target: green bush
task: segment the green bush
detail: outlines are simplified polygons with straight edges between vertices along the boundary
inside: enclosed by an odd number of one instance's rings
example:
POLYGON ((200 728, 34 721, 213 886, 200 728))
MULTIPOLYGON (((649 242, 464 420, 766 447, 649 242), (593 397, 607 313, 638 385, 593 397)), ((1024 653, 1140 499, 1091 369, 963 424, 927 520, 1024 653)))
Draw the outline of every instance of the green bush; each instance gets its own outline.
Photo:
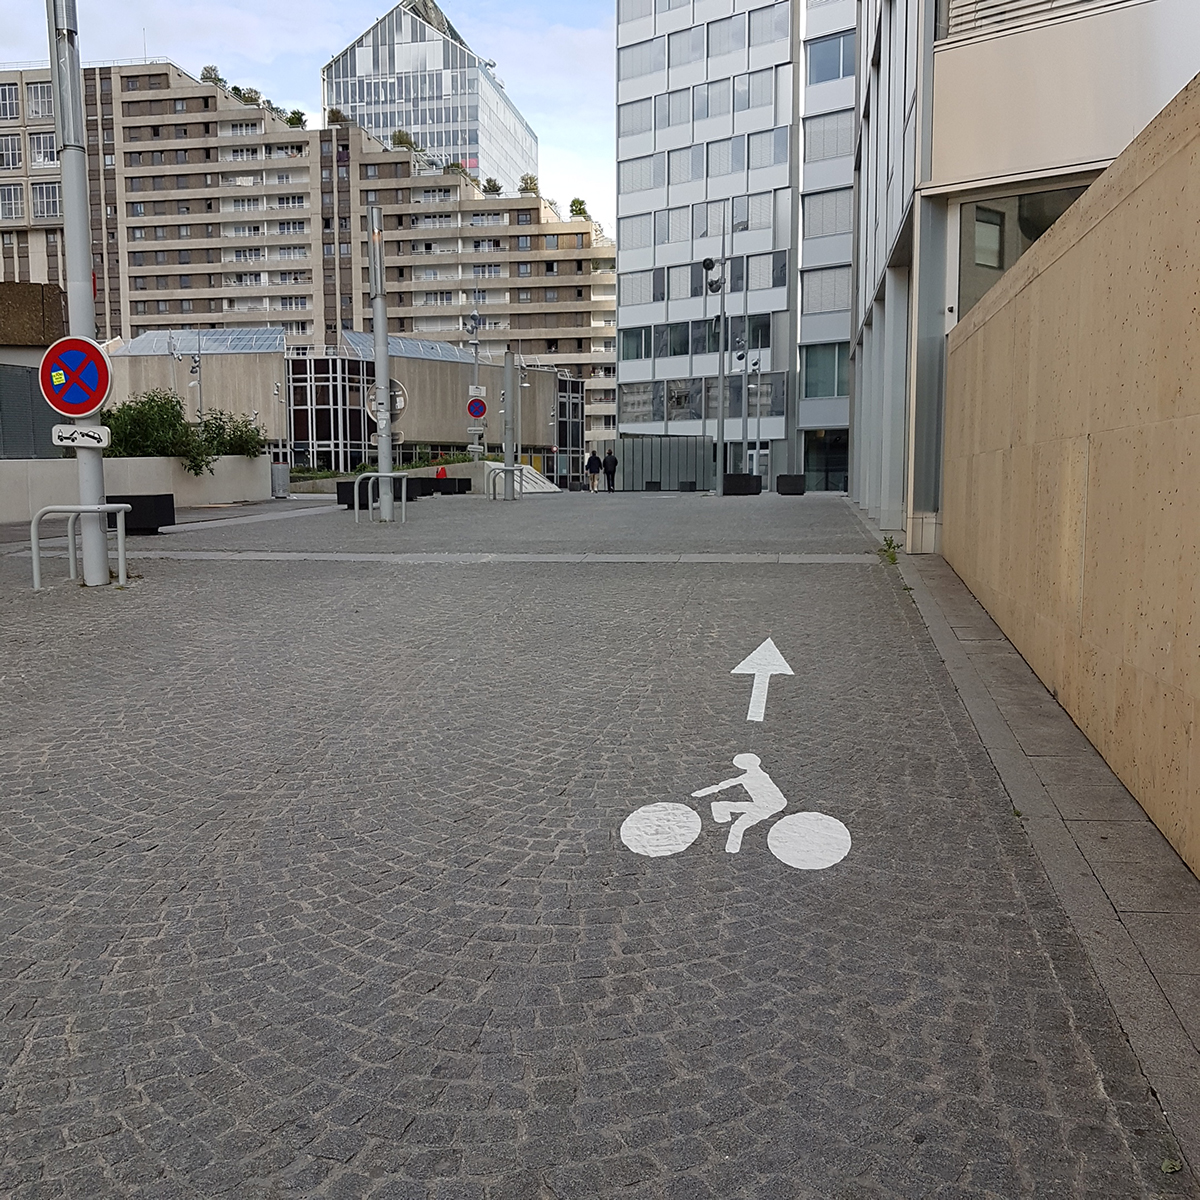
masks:
POLYGON ((130 398, 123 404, 102 414, 102 422, 111 430, 111 444, 104 454, 111 457, 178 457, 190 473, 199 477, 207 470, 211 475, 213 462, 222 455, 258 456, 266 448, 263 433, 249 418, 211 409, 197 427, 187 423, 181 398, 170 388, 156 388, 130 398))

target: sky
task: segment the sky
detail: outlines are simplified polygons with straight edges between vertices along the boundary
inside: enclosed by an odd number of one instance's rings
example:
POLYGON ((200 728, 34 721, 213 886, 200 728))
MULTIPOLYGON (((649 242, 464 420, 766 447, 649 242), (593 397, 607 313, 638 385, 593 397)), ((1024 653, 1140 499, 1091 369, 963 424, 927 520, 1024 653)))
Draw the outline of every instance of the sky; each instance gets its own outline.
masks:
MULTIPOLYGON (((614 120, 615 0, 439 0, 440 6, 474 51, 497 62, 496 73, 539 137, 539 172, 542 192, 564 206, 579 195, 611 236, 615 231, 615 143, 614 120)), ((214 63, 229 82, 254 87, 285 109, 301 108, 310 115, 309 128, 320 125, 320 68, 389 10, 386 0, 257 0, 253 6, 221 0, 78 0, 81 54, 85 62, 165 56, 195 76, 205 64, 214 63)), ((0 62, 44 61, 48 55, 44 6, 19 0, 0 0, 6 10, 0 30, 0 62)))

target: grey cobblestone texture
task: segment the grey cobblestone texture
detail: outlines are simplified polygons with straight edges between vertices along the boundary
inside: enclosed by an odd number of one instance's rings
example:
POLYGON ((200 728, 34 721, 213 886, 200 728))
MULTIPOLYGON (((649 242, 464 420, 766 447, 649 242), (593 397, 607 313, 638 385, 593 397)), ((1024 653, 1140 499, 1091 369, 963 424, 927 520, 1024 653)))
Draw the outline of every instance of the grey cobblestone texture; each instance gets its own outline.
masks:
MULTIPOLYGON (((876 564, 405 564, 146 560, 130 590, 28 592, 28 558, 0 556, 4 738, 0 748, 0 1194, 16 1197, 369 1197, 390 1200, 638 1200, 1197 1196, 1193 1174, 1160 1170, 1179 1154, 1158 1106, 895 570, 876 564), (630 810, 723 779, 738 752, 755 751, 796 808, 817 808, 846 822, 855 840, 848 858, 828 872, 793 872, 771 856, 759 825, 734 857, 711 820, 686 854, 652 861, 628 853, 616 832, 630 810), (766 722, 745 722, 749 681, 729 669, 770 634, 797 672, 772 683, 766 722)), ((623 498, 600 517, 608 498, 564 497, 558 509, 433 500, 407 531, 360 526, 343 514, 168 536, 198 549, 645 551, 701 552, 860 553, 871 545, 844 509, 826 500, 794 505, 623 498)))

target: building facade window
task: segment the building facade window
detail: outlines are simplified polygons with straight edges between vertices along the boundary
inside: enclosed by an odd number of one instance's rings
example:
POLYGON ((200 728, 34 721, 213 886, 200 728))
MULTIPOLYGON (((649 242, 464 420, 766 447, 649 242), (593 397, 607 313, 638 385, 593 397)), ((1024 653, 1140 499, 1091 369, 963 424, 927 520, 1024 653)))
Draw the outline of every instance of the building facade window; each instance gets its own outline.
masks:
POLYGON ((623 195, 665 186, 666 181, 666 161, 663 152, 622 161, 618 163, 618 192, 623 195))
POLYGON ((650 131, 653 127, 654 107, 652 99, 648 97, 640 100, 618 106, 618 137, 634 136, 650 131))
POLYGON ((784 2, 752 10, 749 14, 749 40, 751 46, 766 44, 787 39, 790 35, 790 4, 785 0, 784 2))
POLYGON ((649 358, 651 354, 651 327, 646 326, 620 330, 619 338, 619 352, 621 360, 636 360, 649 358))
POLYGON ((0 170, 16 170, 22 166, 22 143, 20 135, 6 135, 0 137, 0 170))
POLYGON ((689 236, 689 211, 687 207, 658 210, 654 214, 654 240, 656 245, 687 241, 689 236))
MULTIPOLYGON (((704 178, 705 156, 705 146, 697 144, 668 152, 668 182, 673 185, 692 182, 704 178)), ((743 139, 731 139, 737 141, 743 139)))
POLYGON ((618 80, 623 81, 665 70, 666 52, 665 38, 659 37, 618 49, 618 80))
POLYGON ((651 303, 653 299, 653 271, 625 272, 618 277, 619 302, 622 305, 638 305, 651 303))
POLYGON ((850 308, 851 267, 845 266, 802 271, 801 282, 802 314, 845 311, 850 308))
POLYGON ((0 220, 15 220, 25 218, 23 185, 17 184, 15 185, 0 185, 0 220))
POLYGON ((834 158, 851 156, 854 151, 854 110, 843 110, 804 119, 804 161, 809 162, 823 161, 834 158))
POLYGON ((0 120, 18 120, 20 115, 19 96, 18 84, 0 84, 0 120))
POLYGON ((751 134, 747 137, 747 156, 749 168, 753 170, 788 163, 788 153, 789 131, 785 126, 774 129, 751 134))
POLYGON ((707 143, 708 173, 709 177, 718 177, 745 171, 745 154, 746 140, 744 134, 729 138, 707 143))
POLYGON ((808 60, 807 83, 811 85, 855 76, 855 49, 856 35, 854 31, 847 32, 809 41, 806 46, 808 60))
POLYGON ((746 231, 772 228, 773 220, 774 194, 770 192, 762 192, 732 198, 732 228, 734 233, 746 231))
POLYGON ((846 188, 811 194, 803 197, 803 237, 808 238, 822 237, 850 233, 852 229, 853 211, 853 189, 846 188))
POLYGON ((803 398, 810 399, 842 398, 849 396, 849 342, 841 342, 805 346, 801 347, 802 378, 803 398))
POLYGON ((61 219, 60 185, 56 183, 32 185, 30 189, 31 195, 31 214, 34 219, 61 219))
POLYGON ((32 120, 52 119, 54 115, 53 100, 53 86, 51 82, 27 83, 26 91, 27 119, 32 120))
POLYGON ((708 23, 708 57, 717 57, 743 50, 746 44, 746 18, 744 13, 735 15, 708 23))
POLYGON ((761 107, 773 106, 775 98, 774 68, 766 69, 734 77, 733 82, 733 106, 735 111, 744 111, 761 107))
POLYGON ((703 25, 672 32, 668 37, 668 63, 672 68, 702 60, 705 55, 705 31, 703 25))
POLYGON ((619 243, 623 249, 642 249, 653 245, 653 224, 652 213, 643 213, 618 219, 618 235, 619 243))

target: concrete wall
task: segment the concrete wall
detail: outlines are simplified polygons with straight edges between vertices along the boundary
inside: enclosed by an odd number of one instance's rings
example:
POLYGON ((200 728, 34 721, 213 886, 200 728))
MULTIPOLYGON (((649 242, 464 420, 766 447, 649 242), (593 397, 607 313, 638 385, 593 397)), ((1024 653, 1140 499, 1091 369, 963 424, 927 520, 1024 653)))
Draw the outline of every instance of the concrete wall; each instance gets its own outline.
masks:
POLYGON ((950 334, 947 385, 943 554, 1189 864, 1200 873, 1200 740, 1195 726, 1200 699, 1200 399, 1196 318, 1200 298, 1200 88, 1194 80, 950 334))
MULTIPOLYGON (((270 461, 265 455, 254 459, 230 456, 217 459, 211 475, 191 476, 175 458, 104 458, 105 492, 110 495, 149 493, 174 493, 176 507, 265 500, 270 498, 270 461)), ((27 523, 39 508, 52 504, 78 504, 78 468, 74 459, 42 460, 0 460, 0 523, 27 523)))

